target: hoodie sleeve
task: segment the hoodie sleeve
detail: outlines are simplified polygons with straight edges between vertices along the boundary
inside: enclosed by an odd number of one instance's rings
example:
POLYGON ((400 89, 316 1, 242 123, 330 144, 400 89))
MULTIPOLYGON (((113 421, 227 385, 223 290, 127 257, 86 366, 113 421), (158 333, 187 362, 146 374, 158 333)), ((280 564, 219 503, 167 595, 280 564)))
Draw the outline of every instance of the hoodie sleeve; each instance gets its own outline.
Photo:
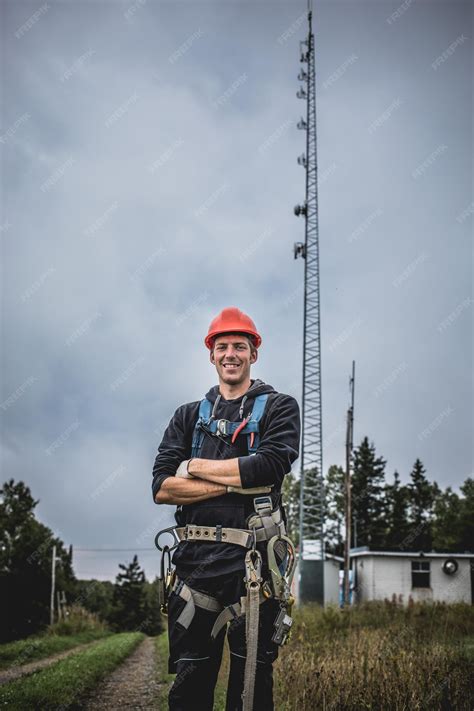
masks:
POLYGON ((280 394, 273 403, 265 419, 266 425, 262 432, 259 445, 256 454, 243 457, 239 457, 239 467, 243 489, 273 484, 280 489, 285 474, 291 471, 292 463, 299 457, 300 425, 300 415, 298 403, 292 396, 280 394))
POLYGON ((192 434, 187 426, 186 420, 185 405, 182 405, 176 410, 165 431, 156 456, 152 473, 153 477, 152 486, 153 499, 156 504, 156 495, 160 489, 164 480, 170 476, 175 476, 177 468, 182 461, 189 458, 192 444, 192 434))

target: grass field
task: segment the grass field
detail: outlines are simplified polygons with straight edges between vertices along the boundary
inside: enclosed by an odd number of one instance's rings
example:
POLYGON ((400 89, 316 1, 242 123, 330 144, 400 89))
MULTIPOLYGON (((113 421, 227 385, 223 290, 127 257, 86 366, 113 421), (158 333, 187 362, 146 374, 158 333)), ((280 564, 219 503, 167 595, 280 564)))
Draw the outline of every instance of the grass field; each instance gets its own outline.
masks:
POLYGON ((30 662, 35 661, 95 640, 103 638, 111 634, 110 632, 99 630, 90 630, 74 635, 56 635, 46 634, 29 637, 25 639, 5 644, 0 645, 0 670, 23 665, 30 662))
MULTIPOLYGON (((388 603, 372 603, 346 611, 309 605, 296 610, 294 616, 294 632, 291 642, 282 649, 274 669, 274 700, 277 711, 359 711, 365 709, 377 711, 449 711, 470 711, 474 706, 474 673, 474 610, 470 605, 416 605, 406 608, 388 603)), ((229 655, 225 651, 216 691, 214 711, 224 711, 229 655)), ((163 686, 159 709, 166 709, 167 692, 174 677, 166 674, 166 666, 160 666, 160 678, 168 682, 163 686)), ((160 665, 167 659, 167 642, 165 633, 157 641, 160 665)))
POLYGON ((156 652, 158 668, 158 677, 162 685, 159 690, 159 700, 158 707, 165 709, 167 708, 167 700, 169 689, 176 675, 170 675, 167 671, 168 649, 168 644, 167 633, 166 631, 156 638, 156 652))
POLYGON ((64 708, 71 710, 80 707, 76 703, 82 694, 96 686, 100 680, 115 669, 137 646, 146 635, 134 632, 113 635, 99 642, 91 648, 79 651, 47 668, 32 675, 8 683, 0 687, 0 705, 13 710, 36 709, 46 710, 64 708))
MULTIPOLYGON (((275 708, 279 711, 359 711, 365 709, 377 711, 470 711, 474 706, 474 611, 471 605, 416 604, 405 608, 389 603, 372 603, 347 610, 307 605, 295 611, 293 639, 281 651, 274 669, 275 708)), ((78 709, 81 697, 126 659, 145 636, 141 633, 124 633, 106 637, 89 648, 77 652, 48 668, 0 687, 0 705, 9 709, 78 709)), ((165 710, 170 686, 175 677, 167 673, 168 649, 166 632, 155 639, 159 681, 157 708, 165 710)), ((216 690, 214 711, 224 711, 229 658, 226 650, 216 690)), ((19 647, 4 651, 4 659, 19 647)))
POLYGON ((470 605, 415 605, 405 608, 388 603, 372 604, 345 611, 308 605, 296 611, 293 639, 282 651, 275 667, 275 702, 279 711, 307 709, 331 709, 339 711, 362 709, 374 709, 400 711, 451 709, 470 711, 474 706, 473 642, 474 638, 474 611, 470 605))

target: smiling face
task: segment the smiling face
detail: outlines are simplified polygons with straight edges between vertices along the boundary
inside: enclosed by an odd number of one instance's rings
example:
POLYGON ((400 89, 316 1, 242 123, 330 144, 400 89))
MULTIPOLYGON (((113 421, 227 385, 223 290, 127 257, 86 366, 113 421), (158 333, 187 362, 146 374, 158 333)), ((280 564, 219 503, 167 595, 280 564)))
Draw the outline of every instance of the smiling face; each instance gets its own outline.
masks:
POLYGON ((241 386, 248 385, 250 381, 250 369, 252 364, 256 362, 258 355, 257 350, 251 345, 249 340, 246 336, 239 334, 227 334, 216 337, 213 348, 210 352, 210 360, 215 365, 219 378, 219 382, 225 384, 233 390, 241 386))

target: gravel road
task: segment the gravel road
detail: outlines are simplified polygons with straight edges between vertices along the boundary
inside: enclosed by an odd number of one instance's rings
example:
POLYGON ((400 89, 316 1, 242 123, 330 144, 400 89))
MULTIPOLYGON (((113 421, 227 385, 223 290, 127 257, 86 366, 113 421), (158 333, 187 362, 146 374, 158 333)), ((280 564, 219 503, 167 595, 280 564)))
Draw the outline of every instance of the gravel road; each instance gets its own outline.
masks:
POLYGON ((160 684, 157 678, 155 643, 153 639, 148 637, 140 644, 130 656, 93 691, 85 698, 81 707, 87 711, 115 711, 125 709, 132 709, 141 711, 158 709, 158 691, 160 684))

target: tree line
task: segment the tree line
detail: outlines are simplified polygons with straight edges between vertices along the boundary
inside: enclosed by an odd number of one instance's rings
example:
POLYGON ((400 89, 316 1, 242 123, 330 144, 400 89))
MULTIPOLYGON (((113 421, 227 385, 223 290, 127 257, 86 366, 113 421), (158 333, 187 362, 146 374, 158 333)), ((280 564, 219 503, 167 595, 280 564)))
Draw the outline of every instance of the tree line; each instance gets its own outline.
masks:
MULTIPOLYGON (((49 622, 50 608, 52 549, 56 544, 56 589, 65 593, 68 605, 75 603, 96 614, 115 631, 138 630, 157 635, 162 626, 158 603, 158 579, 148 583, 135 555, 130 563, 121 564, 115 581, 77 580, 72 567, 72 548, 67 549, 62 541, 46 526, 35 518, 35 509, 38 503, 25 483, 11 479, 0 488, 0 641, 22 638, 46 628, 49 622)), ((352 547, 367 546, 372 550, 463 552, 471 552, 474 539, 474 479, 468 478, 460 488, 460 495, 448 487, 444 491, 434 482, 429 481, 422 462, 416 458, 407 484, 402 484, 399 473, 395 471, 390 482, 386 481, 385 460, 376 453, 375 446, 365 437, 354 451, 352 461, 352 510, 351 533, 352 547)), ((344 541, 344 471, 340 466, 331 465, 325 478, 323 495, 325 515, 325 544, 327 552, 342 556, 344 541)), ((289 534, 297 544, 299 539, 299 479, 288 473, 283 483, 283 499, 287 514, 289 534)), ((317 490, 316 471, 311 469, 305 473, 307 488, 317 490)))
MULTIPOLYGON (((371 550, 404 551, 472 552, 474 537, 474 480, 467 477, 458 494, 448 487, 443 491, 436 482, 429 481, 423 463, 417 458, 409 475, 409 483, 402 484, 398 470, 394 472, 392 481, 387 481, 385 472, 386 460, 376 453, 375 445, 365 437, 353 451, 351 486, 352 501, 351 534, 352 547, 368 546, 371 550)), ((344 470, 341 466, 331 465, 324 482, 325 533, 326 550, 336 555, 342 555, 344 547, 344 470)), ((289 523, 290 535, 295 541, 299 542, 299 512, 300 482, 292 473, 284 478, 283 495, 289 523)), ((316 469, 305 471, 306 489, 317 490, 316 469)))
POLYGON ((91 612, 95 613, 115 631, 139 630, 151 635, 158 634, 162 628, 158 602, 157 578, 152 582, 148 582, 139 564, 137 554, 129 564, 120 564, 115 582, 92 580, 77 580, 72 567, 72 547, 66 549, 64 543, 46 526, 35 518, 35 509, 39 501, 34 499, 28 486, 23 482, 16 482, 12 479, 0 487, 0 604, 2 612, 0 618, 0 641, 4 642, 25 637, 44 630, 50 622, 50 605, 52 561, 52 549, 56 545, 56 589, 64 593, 67 601, 66 609, 73 604, 80 605, 91 612))

